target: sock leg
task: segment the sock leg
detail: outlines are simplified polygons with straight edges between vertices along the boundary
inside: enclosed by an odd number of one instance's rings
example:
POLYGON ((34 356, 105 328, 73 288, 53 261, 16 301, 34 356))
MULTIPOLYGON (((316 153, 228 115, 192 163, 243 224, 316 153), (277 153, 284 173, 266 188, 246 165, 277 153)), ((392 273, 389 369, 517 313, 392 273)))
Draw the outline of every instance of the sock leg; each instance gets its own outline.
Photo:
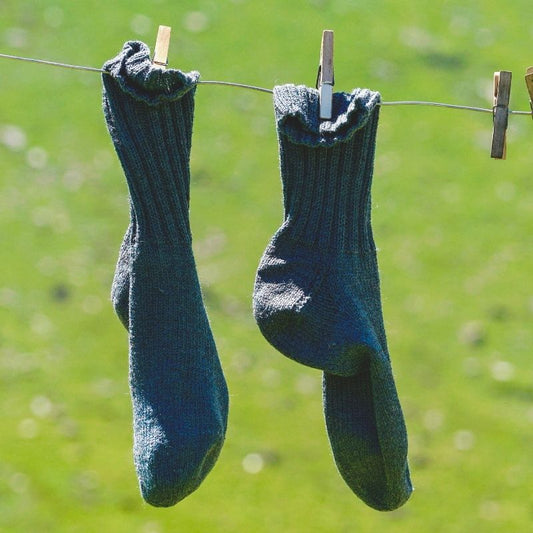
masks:
POLYGON ((127 179, 134 216, 120 253, 112 291, 112 298, 118 315, 129 330, 130 350, 130 387, 133 407, 134 459, 142 495, 153 506, 169 506, 178 502, 197 488, 214 465, 223 445, 227 423, 228 393, 203 303, 192 251, 188 216, 189 200, 189 160, 196 73, 186 74, 170 69, 163 71, 151 66, 148 48, 140 42, 129 42, 117 57, 104 65, 104 111, 107 125, 127 179))

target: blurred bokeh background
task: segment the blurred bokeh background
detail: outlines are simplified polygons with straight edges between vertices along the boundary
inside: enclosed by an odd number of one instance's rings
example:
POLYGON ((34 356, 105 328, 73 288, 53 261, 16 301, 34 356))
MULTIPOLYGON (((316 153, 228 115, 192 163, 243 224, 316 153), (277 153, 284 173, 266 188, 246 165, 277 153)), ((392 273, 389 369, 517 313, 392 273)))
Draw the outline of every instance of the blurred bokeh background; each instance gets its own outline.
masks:
MULTIPOLYGON (((322 414, 320 373, 285 359, 264 341, 250 313, 256 263, 282 218, 277 146, 270 95, 240 89, 205 85, 197 90, 192 160, 191 216, 197 261, 205 300, 232 397, 227 441, 217 465, 200 489, 173 509, 152 509, 139 496, 131 455, 131 410, 127 380, 127 335, 112 310, 108 296, 117 254, 129 217, 126 183, 103 122, 100 75, 0 59, 0 530, 7 532, 366 532, 526 532, 533 519, 533 365, 530 352, 533 345, 533 190, 530 171, 533 122, 526 116, 510 117, 507 161, 490 159, 491 115, 425 107, 386 107, 381 110, 373 190, 373 226, 379 253, 383 304, 390 351, 410 438, 410 462, 416 491, 407 505, 392 513, 374 512, 356 498, 338 475, 329 449, 322 414)), ((200 71, 202 78, 249 83, 269 88, 282 83, 315 84, 322 29, 334 29, 336 91, 365 87, 380 91, 384 100, 430 100, 491 108, 493 71, 510 69, 514 74, 511 109, 529 110, 523 75, 533 60, 530 0, 486 1, 301 0, 264 2, 241 0, 71 2, 66 0, 0 0, 0 52, 98 67, 118 52, 126 40, 141 39, 153 48, 159 23, 172 26, 170 67, 200 71)))

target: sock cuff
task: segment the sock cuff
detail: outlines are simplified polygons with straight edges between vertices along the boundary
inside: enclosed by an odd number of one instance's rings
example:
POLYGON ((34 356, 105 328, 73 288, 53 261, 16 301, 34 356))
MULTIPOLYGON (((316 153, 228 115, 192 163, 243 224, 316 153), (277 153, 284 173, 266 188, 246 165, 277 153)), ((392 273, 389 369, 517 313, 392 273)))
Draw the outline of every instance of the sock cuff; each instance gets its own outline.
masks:
POLYGON ((277 127, 279 135, 286 136, 294 143, 314 147, 318 146, 329 147, 341 142, 345 142, 351 139, 355 133, 366 125, 381 102, 381 97, 379 93, 368 89, 355 89, 350 93, 333 93, 332 120, 319 120, 319 94, 317 90, 300 85, 289 84, 274 87, 274 107, 277 127))
POLYGON ((186 73, 171 69, 166 70, 152 66, 147 45, 136 41, 126 43, 119 54, 104 65, 104 70, 110 74, 102 74, 104 88, 103 105, 106 123, 116 151, 123 168, 127 181, 140 239, 148 238, 153 241, 171 243, 178 241, 190 241, 189 206, 190 172, 189 167, 194 109, 194 97, 198 72, 186 73))
POLYGON ((123 91, 132 97, 149 105, 154 106, 181 98, 188 91, 195 90, 200 74, 196 71, 185 73, 176 69, 163 69, 153 65, 150 56, 150 51, 147 45, 139 41, 127 41, 116 57, 106 62, 102 67, 105 72, 103 76, 104 84, 109 76, 115 80, 123 91))
POLYGON ((371 188, 380 99, 379 93, 364 89, 356 89, 351 93, 335 93, 333 101, 333 115, 331 121, 320 121, 318 91, 301 86, 287 85, 274 89, 274 101, 279 143, 281 173, 285 216, 284 232, 293 239, 321 249, 353 251, 363 249, 370 250, 375 248, 370 223, 371 199, 371 188))

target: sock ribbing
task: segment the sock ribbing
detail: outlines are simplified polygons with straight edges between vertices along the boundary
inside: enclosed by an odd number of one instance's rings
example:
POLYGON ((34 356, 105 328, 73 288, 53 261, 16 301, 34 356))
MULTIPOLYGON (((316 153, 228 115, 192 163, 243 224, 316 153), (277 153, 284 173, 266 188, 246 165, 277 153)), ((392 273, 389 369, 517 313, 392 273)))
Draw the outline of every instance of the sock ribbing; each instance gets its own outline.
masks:
POLYGON ((329 251, 373 249, 374 245, 370 225, 370 193, 380 98, 378 93, 357 89, 351 95, 335 93, 333 103, 335 122, 321 123, 318 119, 318 92, 297 86, 288 85, 274 88, 275 110, 278 130, 286 228, 287 235, 297 241, 329 251))
POLYGON ((138 225, 138 238, 169 244, 191 240, 188 212, 189 204, 189 163, 196 82, 199 76, 197 72, 185 73, 172 69, 162 70, 151 66, 148 47, 141 42, 128 42, 119 56, 105 63, 103 69, 111 75, 103 75, 104 91, 103 105, 106 121, 118 155, 125 172, 138 225), (181 157, 173 157, 177 151, 181 157))

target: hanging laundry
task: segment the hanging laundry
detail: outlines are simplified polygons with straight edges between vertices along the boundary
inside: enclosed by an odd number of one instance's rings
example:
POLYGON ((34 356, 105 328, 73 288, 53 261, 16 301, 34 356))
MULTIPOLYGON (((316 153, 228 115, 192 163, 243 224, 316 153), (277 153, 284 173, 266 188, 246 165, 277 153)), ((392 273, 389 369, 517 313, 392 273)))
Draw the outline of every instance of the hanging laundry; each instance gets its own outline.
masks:
POLYGON ((112 300, 118 315, 129 332, 129 378, 133 408, 134 460, 142 495, 147 502, 155 506, 172 506, 197 489, 216 462, 224 441, 228 414, 228 392, 203 302, 192 250, 189 217, 190 153, 197 72, 185 73, 173 69, 165 70, 151 65, 148 46, 138 42, 127 42, 117 57, 105 63, 103 107, 107 126, 127 180, 131 205, 131 221, 121 247, 112 290, 112 300))
POLYGON ((324 371, 324 406, 328 435, 339 472, 354 492, 370 506, 380 510, 391 510, 403 504, 412 492, 407 461, 407 438, 405 425, 391 369, 383 323, 377 259, 370 221, 371 207, 370 194, 380 99, 379 93, 357 88, 350 94, 334 93, 331 121, 320 121, 318 91, 301 86, 287 85, 274 88, 274 102, 279 147, 285 219, 264 253, 258 268, 253 298, 255 319, 266 339, 283 354, 301 363, 324 371))

